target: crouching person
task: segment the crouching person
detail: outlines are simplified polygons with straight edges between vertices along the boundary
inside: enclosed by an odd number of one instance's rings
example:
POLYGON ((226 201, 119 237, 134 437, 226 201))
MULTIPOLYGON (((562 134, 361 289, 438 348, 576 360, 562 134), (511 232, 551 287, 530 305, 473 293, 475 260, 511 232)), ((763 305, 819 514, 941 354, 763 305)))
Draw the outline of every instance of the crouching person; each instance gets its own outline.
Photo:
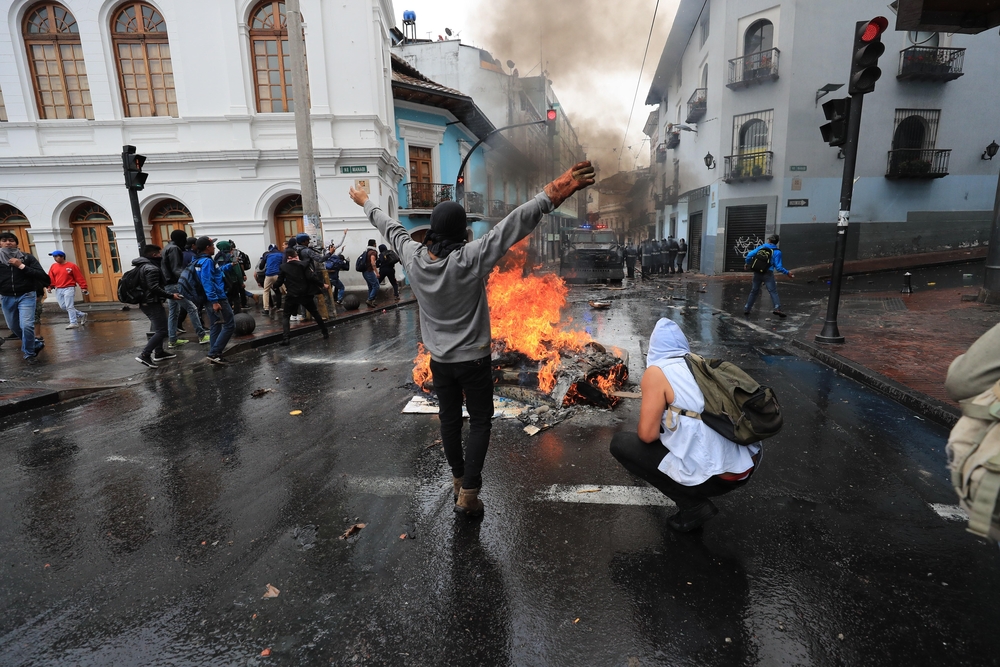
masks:
POLYGON ((647 367, 641 382, 642 396, 639 424, 636 433, 620 432, 613 437, 610 452, 627 470, 644 479, 674 501, 680 510, 667 521, 671 528, 680 532, 691 532, 719 513, 710 499, 740 488, 748 481, 760 459, 761 444, 742 446, 728 440, 707 426, 698 416, 704 409, 704 396, 683 357, 690 352, 686 338, 676 323, 665 318, 659 320, 650 338, 647 367))

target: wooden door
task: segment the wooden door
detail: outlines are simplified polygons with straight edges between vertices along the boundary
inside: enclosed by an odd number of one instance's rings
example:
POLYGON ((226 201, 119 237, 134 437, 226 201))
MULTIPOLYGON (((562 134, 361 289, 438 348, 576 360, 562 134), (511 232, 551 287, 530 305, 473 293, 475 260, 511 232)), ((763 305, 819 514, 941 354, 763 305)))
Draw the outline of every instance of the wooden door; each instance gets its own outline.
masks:
POLYGON ((152 212, 149 220, 151 228, 151 243, 164 248, 170 243, 170 235, 175 230, 184 230, 188 236, 196 236, 193 227, 193 218, 188 208, 177 200, 165 200, 156 206, 152 212))
POLYGON ((73 235, 77 261, 84 274, 89 290, 89 296, 85 300, 97 302, 107 302, 117 300, 117 286, 122 274, 122 268, 116 240, 110 223, 88 222, 76 223, 73 227, 73 235))
POLYGON ((287 240, 299 234, 304 232, 304 217, 301 196, 295 195, 281 201, 276 208, 274 221, 275 233, 275 244, 283 249, 287 240))
POLYGON ((410 208, 428 208, 433 206, 432 175, 432 152, 430 148, 420 147, 410 147, 410 168, 411 194, 410 208))
POLYGON ((151 242, 163 248, 171 242, 171 233, 176 230, 183 230, 190 237, 195 235, 192 227, 189 223, 169 221, 165 222, 161 221, 153 221, 151 237, 151 242))
POLYGON ((0 206, 0 232, 9 232, 14 234, 18 239, 18 246, 21 251, 37 256, 29 230, 30 224, 27 218, 19 209, 7 204, 4 204, 0 206))

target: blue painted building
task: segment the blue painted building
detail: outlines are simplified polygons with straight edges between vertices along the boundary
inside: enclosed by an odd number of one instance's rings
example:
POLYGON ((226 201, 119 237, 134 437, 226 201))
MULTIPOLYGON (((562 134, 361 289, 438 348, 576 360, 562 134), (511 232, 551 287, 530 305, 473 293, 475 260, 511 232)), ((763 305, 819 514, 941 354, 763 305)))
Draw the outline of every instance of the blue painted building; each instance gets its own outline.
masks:
POLYGON ((403 59, 392 55, 392 87, 395 116, 395 130, 398 141, 397 158, 409 174, 399 186, 395 203, 390 200, 390 214, 397 218, 416 240, 421 241, 430 226, 430 214, 436 204, 448 200, 456 200, 456 182, 462 161, 477 142, 488 137, 487 141, 473 152, 465 168, 464 193, 460 202, 469 214, 469 239, 481 236, 527 197, 527 176, 533 171, 526 158, 498 133, 493 135, 495 127, 469 96, 431 81, 403 59))

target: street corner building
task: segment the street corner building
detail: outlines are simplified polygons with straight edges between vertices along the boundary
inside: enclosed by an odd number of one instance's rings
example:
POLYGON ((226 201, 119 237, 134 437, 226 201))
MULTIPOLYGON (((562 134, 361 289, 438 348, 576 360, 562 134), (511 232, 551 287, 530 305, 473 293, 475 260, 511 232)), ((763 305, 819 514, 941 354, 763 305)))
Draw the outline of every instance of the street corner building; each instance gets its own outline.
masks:
MULTIPOLYGON (((17 233, 21 246, 44 261, 53 249, 61 249, 85 271, 92 301, 114 301, 119 277, 137 251, 133 219, 122 171, 121 146, 134 145, 146 158, 147 181, 139 199, 146 241, 164 245, 174 229, 233 241, 252 258, 304 230, 300 189, 285 3, 273 0, 139 2, 88 0, 0 0, 0 228, 17 233)), ((347 252, 362 250, 372 230, 347 193, 351 186, 367 188, 375 201, 394 211, 397 187, 406 174, 397 157, 390 72, 393 21, 391 0, 301 0, 307 59, 310 110, 323 236, 337 239, 348 229, 347 252)), ((344 271, 343 279, 361 286, 360 274, 344 271)))
POLYGON ((633 237, 688 238, 690 269, 712 275, 743 270, 745 254, 778 232, 788 268, 828 263, 834 256, 844 154, 824 141, 818 128, 826 122, 823 103, 847 96, 855 23, 885 13, 891 28, 882 36, 881 79, 865 97, 846 259, 865 259, 964 249, 982 257, 989 239, 998 168, 987 148, 994 142, 1000 107, 1000 92, 994 81, 1000 46, 994 35, 892 30, 896 18, 885 4, 848 0, 827 3, 798 0, 768 3, 727 0, 681 0, 645 102, 654 108, 644 130, 651 140, 649 214, 635 216, 633 237))

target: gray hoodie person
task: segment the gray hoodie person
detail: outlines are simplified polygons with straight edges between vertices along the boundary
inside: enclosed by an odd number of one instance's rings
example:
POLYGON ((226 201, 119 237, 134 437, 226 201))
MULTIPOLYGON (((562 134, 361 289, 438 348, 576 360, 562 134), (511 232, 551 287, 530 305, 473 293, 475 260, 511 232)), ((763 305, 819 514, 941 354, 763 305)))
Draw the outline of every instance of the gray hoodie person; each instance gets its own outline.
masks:
POLYGON ((477 360, 491 353, 491 328, 485 281, 493 268, 510 248, 533 231, 543 215, 553 211, 552 200, 543 192, 516 209, 488 233, 435 260, 430 257, 428 247, 412 240, 404 227, 392 219, 370 200, 365 203, 364 210, 370 221, 398 254, 420 307, 420 324, 423 343, 436 362, 453 363, 477 360))

